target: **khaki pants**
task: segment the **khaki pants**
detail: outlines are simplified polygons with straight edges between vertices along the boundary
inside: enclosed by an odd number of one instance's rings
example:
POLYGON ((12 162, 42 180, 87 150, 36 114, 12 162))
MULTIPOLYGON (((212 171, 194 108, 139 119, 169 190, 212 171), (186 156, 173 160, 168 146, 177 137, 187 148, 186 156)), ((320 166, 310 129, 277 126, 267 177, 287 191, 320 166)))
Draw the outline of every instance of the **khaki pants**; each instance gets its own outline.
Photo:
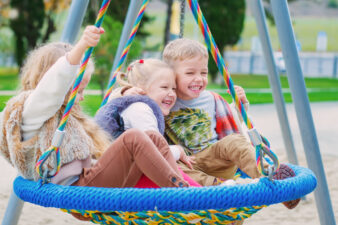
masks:
POLYGON ((179 164, 183 171, 200 184, 204 186, 209 186, 214 185, 215 178, 232 179, 234 176, 238 168, 247 174, 252 178, 257 178, 261 176, 256 164, 255 150, 251 144, 246 139, 242 134, 232 134, 223 138, 209 147, 200 152, 194 154, 196 163, 193 165, 193 169, 189 168, 182 163, 179 164))

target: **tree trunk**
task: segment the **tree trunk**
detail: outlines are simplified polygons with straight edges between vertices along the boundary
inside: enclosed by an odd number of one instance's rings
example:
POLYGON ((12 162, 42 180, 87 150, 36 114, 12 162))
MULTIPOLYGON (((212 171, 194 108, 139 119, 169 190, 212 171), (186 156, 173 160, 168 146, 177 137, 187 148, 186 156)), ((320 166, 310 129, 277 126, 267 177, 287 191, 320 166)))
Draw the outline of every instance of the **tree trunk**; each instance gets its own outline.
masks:
POLYGON ((170 28, 171 20, 172 8, 173 0, 167 0, 167 15, 165 27, 164 40, 164 46, 166 46, 170 39, 170 28))

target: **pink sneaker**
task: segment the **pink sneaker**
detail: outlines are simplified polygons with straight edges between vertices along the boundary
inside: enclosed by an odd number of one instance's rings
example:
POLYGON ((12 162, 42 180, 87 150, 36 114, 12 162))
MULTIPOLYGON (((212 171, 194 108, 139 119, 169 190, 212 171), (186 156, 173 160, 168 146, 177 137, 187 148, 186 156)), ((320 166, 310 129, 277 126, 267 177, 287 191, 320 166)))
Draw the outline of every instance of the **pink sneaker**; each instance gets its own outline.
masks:
MULTIPOLYGON (((279 168, 273 176, 273 179, 280 180, 285 179, 289 177, 294 177, 295 175, 294 171, 288 166, 285 164, 281 164, 279 168)), ((300 201, 300 197, 299 199, 287 201, 282 203, 289 209, 292 209, 296 207, 299 203, 300 201)))

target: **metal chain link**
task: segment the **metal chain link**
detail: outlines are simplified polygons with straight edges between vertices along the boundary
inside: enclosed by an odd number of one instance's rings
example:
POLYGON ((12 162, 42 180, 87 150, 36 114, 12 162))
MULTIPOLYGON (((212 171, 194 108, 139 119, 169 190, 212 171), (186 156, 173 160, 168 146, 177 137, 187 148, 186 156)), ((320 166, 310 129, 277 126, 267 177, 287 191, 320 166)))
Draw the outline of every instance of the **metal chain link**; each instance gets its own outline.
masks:
POLYGON ((185 3, 186 0, 179 0, 181 1, 180 6, 180 27, 179 38, 183 38, 184 32, 184 24, 185 8, 186 4, 185 3))

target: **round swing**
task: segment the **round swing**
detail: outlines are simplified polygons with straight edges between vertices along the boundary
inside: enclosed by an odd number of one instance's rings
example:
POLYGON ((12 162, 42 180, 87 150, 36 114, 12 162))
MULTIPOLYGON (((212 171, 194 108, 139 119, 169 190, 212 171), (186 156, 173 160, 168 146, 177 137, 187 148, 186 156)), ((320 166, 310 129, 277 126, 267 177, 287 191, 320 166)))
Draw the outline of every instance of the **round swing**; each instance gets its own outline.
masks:
MULTIPOLYGON (((187 0, 192 12, 203 33, 206 43, 218 67, 224 78, 232 96, 249 130, 249 135, 253 144, 256 148, 257 163, 263 175, 268 176, 260 179, 258 183, 242 184, 230 186, 197 187, 181 188, 109 188, 65 186, 48 183, 49 179, 59 171, 61 164, 59 148, 62 140, 69 113, 72 107, 89 58, 94 48, 89 48, 86 52, 65 111, 52 142, 52 146, 41 156, 36 166, 42 179, 36 182, 17 177, 14 182, 14 190, 17 196, 24 201, 43 206, 59 208, 66 212, 78 213, 95 223, 106 224, 230 224, 237 220, 242 220, 249 217, 267 205, 283 202, 299 198, 313 191, 316 186, 316 179, 313 173, 308 169, 293 165, 289 165, 294 171, 296 176, 281 180, 272 180, 272 174, 278 169, 279 165, 277 157, 270 149, 269 143, 254 128, 235 92, 230 76, 196 0, 187 0), (53 171, 48 171, 44 163, 54 153, 56 165, 53 171), (263 163, 268 156, 273 162, 269 169, 264 169, 263 163)), ((116 77, 122 66, 138 28, 146 6, 149 0, 143 0, 142 6, 135 22, 134 27, 127 42, 117 68, 109 84, 107 93, 104 98, 102 105, 106 103, 114 85, 116 77)), ((100 27, 110 0, 104 0, 94 26, 100 27)))

